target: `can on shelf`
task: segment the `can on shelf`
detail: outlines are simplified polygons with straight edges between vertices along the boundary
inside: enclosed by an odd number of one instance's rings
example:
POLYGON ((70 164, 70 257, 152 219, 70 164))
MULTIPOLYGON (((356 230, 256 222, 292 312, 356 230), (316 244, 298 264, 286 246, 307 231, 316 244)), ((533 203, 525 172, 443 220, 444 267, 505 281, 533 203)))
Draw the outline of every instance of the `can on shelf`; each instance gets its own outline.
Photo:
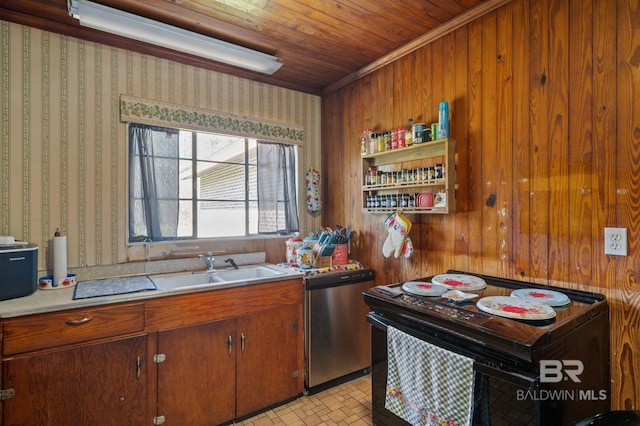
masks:
POLYGON ((423 142, 424 140, 424 136, 425 124, 423 123, 415 123, 417 124, 413 124, 413 143, 415 144, 419 144, 423 142))
POLYGON ((402 148, 407 146, 406 143, 406 139, 407 129, 403 127, 402 127, 398 129, 398 148, 402 148))
POLYGON ((394 150, 398 148, 399 147, 398 143, 399 133, 399 129, 392 129, 391 132, 391 149, 394 150))

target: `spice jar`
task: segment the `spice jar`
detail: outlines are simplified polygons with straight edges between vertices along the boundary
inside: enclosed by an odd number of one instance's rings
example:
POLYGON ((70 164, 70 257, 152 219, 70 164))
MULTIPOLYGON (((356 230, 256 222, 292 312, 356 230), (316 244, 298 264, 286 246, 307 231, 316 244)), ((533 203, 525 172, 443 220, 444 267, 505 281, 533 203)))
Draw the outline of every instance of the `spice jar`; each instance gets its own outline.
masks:
POLYGON ((377 134, 373 133, 370 133, 369 136, 369 154, 373 154, 377 152, 378 152, 377 147, 377 134))
POLYGON ((377 152, 383 152, 386 150, 385 145, 385 138, 383 133, 379 133, 378 135, 377 133, 377 152))

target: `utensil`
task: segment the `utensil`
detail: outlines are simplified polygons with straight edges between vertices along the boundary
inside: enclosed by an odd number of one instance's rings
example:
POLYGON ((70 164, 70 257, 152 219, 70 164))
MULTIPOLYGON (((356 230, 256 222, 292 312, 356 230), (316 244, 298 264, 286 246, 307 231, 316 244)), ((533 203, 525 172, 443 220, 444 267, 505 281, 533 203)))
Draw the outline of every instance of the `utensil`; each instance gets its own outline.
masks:
POLYGON ((321 256, 329 256, 333 253, 334 249, 334 245, 333 247, 335 237, 334 233, 332 233, 328 235, 328 236, 321 246, 320 253, 321 256))

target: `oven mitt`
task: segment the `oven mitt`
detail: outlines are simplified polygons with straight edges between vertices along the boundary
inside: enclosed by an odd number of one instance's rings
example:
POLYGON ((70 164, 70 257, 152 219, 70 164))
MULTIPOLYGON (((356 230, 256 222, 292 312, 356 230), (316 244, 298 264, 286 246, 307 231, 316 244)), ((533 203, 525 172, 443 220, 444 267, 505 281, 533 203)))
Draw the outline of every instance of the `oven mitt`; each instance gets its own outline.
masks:
MULTIPOLYGON (((393 254, 396 258, 401 255, 406 244, 407 236, 411 228, 411 222, 404 216, 397 212, 395 212, 386 219, 384 225, 387 230, 388 235, 383 245, 382 251, 384 256, 388 258, 393 254)), ((412 247, 410 250, 412 254, 412 247)))
POLYGON ((384 226, 387 232, 387 237, 383 245, 382 249, 383 255, 387 258, 391 256, 391 254, 395 251, 391 235, 392 231, 392 227, 395 222, 395 212, 394 214, 389 215, 385 221, 384 226))
POLYGON ((398 258, 403 253, 406 246, 406 241, 409 237, 408 236, 410 229, 411 231, 412 224, 410 220, 399 212, 396 212, 396 223, 399 230, 402 236, 402 239, 399 245, 396 245, 395 248, 394 257, 398 258))
POLYGON ((412 256, 413 252, 413 247, 411 239, 407 236, 405 239, 405 241, 403 249, 403 253, 404 257, 408 259, 412 256))
POLYGON ((312 168, 305 174, 307 192, 306 197, 306 207, 309 212, 316 212, 321 210, 320 182, 320 176, 319 172, 312 168))

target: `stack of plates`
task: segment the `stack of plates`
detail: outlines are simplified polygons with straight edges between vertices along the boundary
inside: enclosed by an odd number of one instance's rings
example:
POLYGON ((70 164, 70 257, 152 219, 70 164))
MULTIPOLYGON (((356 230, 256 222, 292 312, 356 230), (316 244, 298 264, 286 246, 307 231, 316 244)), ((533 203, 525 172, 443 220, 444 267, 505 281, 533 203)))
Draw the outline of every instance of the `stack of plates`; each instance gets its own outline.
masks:
POLYGON ((475 276, 460 274, 441 274, 433 277, 431 281, 436 284, 444 286, 448 289, 464 291, 476 291, 484 289, 487 287, 486 282, 481 278, 475 276))

